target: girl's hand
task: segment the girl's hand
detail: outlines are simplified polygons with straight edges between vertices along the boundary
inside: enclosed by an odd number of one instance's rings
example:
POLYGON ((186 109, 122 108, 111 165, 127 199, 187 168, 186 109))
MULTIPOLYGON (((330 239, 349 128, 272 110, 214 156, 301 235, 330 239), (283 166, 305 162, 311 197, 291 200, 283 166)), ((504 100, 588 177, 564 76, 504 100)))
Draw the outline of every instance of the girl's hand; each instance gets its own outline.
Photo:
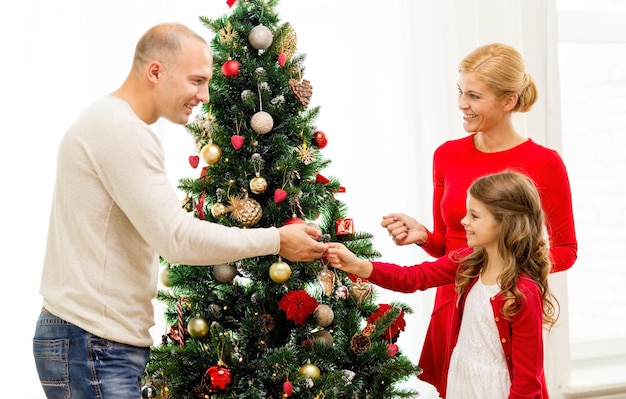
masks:
POLYGON ((369 278, 373 269, 372 262, 365 260, 359 258, 342 244, 333 242, 329 244, 329 248, 326 257, 331 266, 363 278, 369 278))

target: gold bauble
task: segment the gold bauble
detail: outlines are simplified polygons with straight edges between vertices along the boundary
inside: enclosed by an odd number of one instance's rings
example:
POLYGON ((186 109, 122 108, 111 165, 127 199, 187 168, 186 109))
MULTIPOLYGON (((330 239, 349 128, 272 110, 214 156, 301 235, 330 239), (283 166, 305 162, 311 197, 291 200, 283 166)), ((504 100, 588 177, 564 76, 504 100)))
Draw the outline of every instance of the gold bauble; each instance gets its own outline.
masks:
POLYGON ((231 203, 228 209, 231 213, 231 217, 241 223, 245 227, 249 227, 253 226, 259 222, 262 216, 262 209, 260 204, 255 200, 247 197, 243 198, 231 197, 230 200, 231 203))
POLYGON ((263 25, 257 25, 249 32, 248 40, 252 46, 256 49, 267 49, 272 43, 273 39, 273 35, 270 29, 263 25))
POLYGON ((170 273, 170 269, 169 267, 165 267, 160 273, 159 275, 159 279, 162 285, 166 287, 171 287, 170 273))
POLYGON ((316 379, 320 377, 321 373, 319 368, 315 365, 307 361, 307 363, 302 366, 301 366, 300 370, 299 370, 301 374, 312 379, 316 379))
POLYGON ((273 127, 273 120, 272 116, 268 113, 264 111, 259 111, 254 114, 251 119, 250 123, 252 128, 256 133, 261 134, 265 134, 271 131, 273 127))
POLYGON ((220 161, 222 155, 222 151, 220 147, 213 143, 208 143, 201 149, 200 154, 206 164, 213 165, 220 161))
POLYGON ((321 304, 317 306, 314 312, 314 316, 317 322, 320 327, 326 327, 332 323, 334 319, 334 313, 331 307, 325 304, 321 304))
POLYGON ((211 208, 211 214, 216 218, 220 218, 218 217, 222 216, 228 212, 228 210, 226 206, 219 202, 214 204, 211 208))
POLYGON ((268 184, 265 178, 261 177, 262 176, 257 176, 250 181, 250 188, 253 193, 258 194, 265 192, 267 188, 268 184))
POLYGON ((187 331, 188 329, 190 335, 194 338, 200 339, 207 335, 209 331, 209 325, 205 319, 199 316, 194 316, 189 322, 187 326, 187 331))
POLYGON ((269 275, 272 280, 277 283, 282 283, 286 282, 289 278, 291 274, 291 269, 289 265, 285 262, 280 260, 271 265, 269 269, 269 275))

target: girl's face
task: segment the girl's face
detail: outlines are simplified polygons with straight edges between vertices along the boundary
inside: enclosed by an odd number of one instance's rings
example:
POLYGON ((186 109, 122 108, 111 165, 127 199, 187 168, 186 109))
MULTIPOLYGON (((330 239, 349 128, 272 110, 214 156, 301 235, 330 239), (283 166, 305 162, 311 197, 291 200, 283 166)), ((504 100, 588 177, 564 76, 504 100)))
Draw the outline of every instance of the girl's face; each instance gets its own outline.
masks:
POLYGON ((510 100, 506 98, 504 99, 498 99, 493 91, 477 77, 474 73, 468 72, 460 72, 458 83, 458 107, 463 113, 463 128, 467 133, 496 131, 504 124, 509 123, 511 106, 509 106, 510 100))
POLYGON ((490 249, 497 250, 497 244, 500 231, 500 224, 482 202, 478 201, 468 194, 466 206, 467 212, 461 222, 465 229, 468 246, 473 247, 482 247, 486 249, 490 249))

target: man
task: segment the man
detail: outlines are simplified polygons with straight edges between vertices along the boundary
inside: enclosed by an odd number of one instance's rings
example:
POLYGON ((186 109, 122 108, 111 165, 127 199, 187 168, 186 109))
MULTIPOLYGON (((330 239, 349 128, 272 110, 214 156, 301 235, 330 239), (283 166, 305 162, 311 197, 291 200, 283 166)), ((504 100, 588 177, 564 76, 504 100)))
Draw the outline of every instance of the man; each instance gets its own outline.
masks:
POLYGON ((44 306, 35 331, 33 350, 41 382, 48 399, 87 398, 115 399, 140 397, 140 380, 148 360, 152 339, 148 329, 155 324, 152 301, 156 294, 159 255, 170 262, 192 265, 214 265, 249 257, 277 254, 292 261, 310 261, 323 255, 328 246, 312 238, 321 235, 316 228, 305 225, 289 225, 277 228, 237 229, 191 218, 181 207, 180 202, 166 175, 161 142, 149 126, 162 117, 176 124, 186 124, 195 106, 209 101, 208 84, 212 75, 212 55, 205 40, 183 25, 167 23, 158 25, 147 31, 137 44, 130 74, 119 89, 87 108, 67 131, 59 147, 56 181, 40 290, 44 306))

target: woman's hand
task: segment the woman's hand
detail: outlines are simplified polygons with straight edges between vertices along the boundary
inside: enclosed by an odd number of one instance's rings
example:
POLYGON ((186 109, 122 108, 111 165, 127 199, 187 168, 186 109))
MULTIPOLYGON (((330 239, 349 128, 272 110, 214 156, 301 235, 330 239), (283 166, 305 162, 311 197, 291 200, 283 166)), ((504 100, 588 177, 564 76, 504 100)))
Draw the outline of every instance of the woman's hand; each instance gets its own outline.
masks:
POLYGON ((412 244, 425 245, 428 239, 428 233, 424 225, 420 224, 417 220, 405 214, 399 213, 392 213, 383 217, 381 224, 382 227, 386 228, 396 245, 405 245, 412 244))

